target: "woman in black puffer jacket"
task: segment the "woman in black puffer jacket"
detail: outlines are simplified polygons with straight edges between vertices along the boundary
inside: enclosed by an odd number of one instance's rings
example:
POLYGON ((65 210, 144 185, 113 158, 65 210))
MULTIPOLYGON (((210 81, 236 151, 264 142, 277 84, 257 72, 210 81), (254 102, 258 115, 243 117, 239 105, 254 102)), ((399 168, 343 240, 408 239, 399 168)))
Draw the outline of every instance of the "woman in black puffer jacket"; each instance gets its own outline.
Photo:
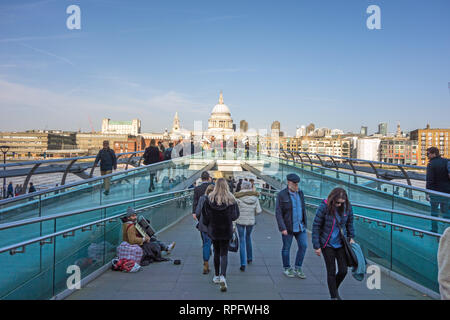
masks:
POLYGON ((224 178, 217 179, 217 181, 214 189, 205 201, 202 209, 203 223, 208 227, 208 235, 212 240, 214 248, 214 259, 215 275, 213 279, 213 283, 219 283, 221 287, 221 291, 227 291, 226 275, 228 251, 229 242, 233 234, 233 223, 239 216, 239 209, 236 200, 229 190, 228 184, 224 178))
POLYGON ((342 228, 345 236, 350 239, 350 243, 354 242, 353 239, 355 235, 353 224, 353 212, 345 190, 341 188, 336 188, 332 190, 327 199, 320 204, 317 210, 313 225, 312 236, 313 247, 318 257, 323 253, 324 258, 327 271, 327 282, 331 299, 341 299, 338 292, 338 288, 344 279, 347 273, 347 265, 345 252, 340 235, 339 226, 342 228), (336 260, 338 265, 338 272, 336 275, 336 260))

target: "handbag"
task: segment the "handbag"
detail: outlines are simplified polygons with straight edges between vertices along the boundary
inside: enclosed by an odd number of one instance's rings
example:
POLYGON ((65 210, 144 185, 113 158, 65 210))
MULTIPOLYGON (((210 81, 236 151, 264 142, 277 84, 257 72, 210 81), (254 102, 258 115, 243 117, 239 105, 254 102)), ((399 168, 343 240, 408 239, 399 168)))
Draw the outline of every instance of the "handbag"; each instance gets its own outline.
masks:
POLYGON ((349 267, 355 267, 355 269, 358 265, 358 260, 352 248, 352 247, 344 233, 339 223, 338 222, 338 226, 340 231, 340 235, 345 253, 347 265, 349 267))
POLYGON ((232 237, 229 242, 228 251, 235 252, 237 252, 239 248, 239 238, 236 229, 234 229, 233 232, 232 237))

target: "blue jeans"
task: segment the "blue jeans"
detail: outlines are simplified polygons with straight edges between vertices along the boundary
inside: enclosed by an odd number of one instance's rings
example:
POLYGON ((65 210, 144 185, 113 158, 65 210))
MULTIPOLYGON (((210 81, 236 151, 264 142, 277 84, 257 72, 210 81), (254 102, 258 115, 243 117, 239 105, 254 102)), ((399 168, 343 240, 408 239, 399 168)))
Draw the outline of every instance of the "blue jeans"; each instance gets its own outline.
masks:
POLYGON ((236 224, 237 229, 239 236, 239 242, 240 262, 241 266, 246 266, 247 259, 248 260, 253 260, 252 257, 252 249, 251 234, 253 227, 253 225, 247 225, 249 226, 236 224))
POLYGON ((211 248, 212 242, 210 238, 206 232, 201 232, 201 234, 203 242, 203 261, 205 262, 209 261, 211 253, 211 248))
POLYGON ((298 249, 295 261, 295 267, 299 269, 302 265, 305 255, 307 247, 307 234, 305 230, 304 232, 300 232, 286 235, 282 235, 282 239, 283 245, 281 253, 282 257, 283 266, 285 269, 290 267, 290 249, 294 235, 297 241, 298 249))

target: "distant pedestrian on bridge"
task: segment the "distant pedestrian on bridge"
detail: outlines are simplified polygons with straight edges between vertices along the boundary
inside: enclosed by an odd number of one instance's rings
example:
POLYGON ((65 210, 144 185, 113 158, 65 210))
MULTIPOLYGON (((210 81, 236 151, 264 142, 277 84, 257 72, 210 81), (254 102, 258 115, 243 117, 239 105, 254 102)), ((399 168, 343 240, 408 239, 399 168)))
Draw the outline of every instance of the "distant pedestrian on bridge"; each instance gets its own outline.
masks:
MULTIPOLYGON (((105 140, 103 143, 103 148, 99 151, 95 160, 94 167, 100 160, 100 166, 101 176, 111 174, 113 169, 116 170, 117 168, 117 159, 115 154, 113 150, 109 146, 109 140, 105 140)), ((104 179, 104 195, 108 195, 110 191, 110 177, 104 179)))
MULTIPOLYGON (((150 146, 146 148, 143 157, 144 161, 143 164, 146 165, 152 164, 156 163, 160 161, 160 151, 158 147, 156 147, 156 143, 155 139, 151 139, 150 144, 150 146)), ((155 171, 150 169, 150 183, 148 191, 151 192, 155 190, 154 181, 156 175, 155 171)))
MULTIPOLYGON (((449 210, 450 184, 450 175, 448 167, 449 160, 441 157, 438 148, 434 147, 427 148, 427 156, 429 160, 426 173, 426 187, 427 189, 449 194, 449 197, 427 194, 427 198, 430 202, 431 208, 431 215, 435 217, 439 217, 439 210, 442 214, 443 218, 450 219, 449 210)), ((438 232, 438 225, 437 221, 432 221, 432 232, 438 232)))
POLYGON ((214 259, 215 275, 212 282, 220 284, 221 291, 227 291, 226 275, 229 243, 232 238, 233 232, 233 222, 240 217, 239 209, 236 200, 233 195, 229 190, 226 180, 223 178, 219 178, 213 190, 205 201, 203 207, 202 212, 204 224, 208 227, 208 234, 212 241, 214 248, 214 259))
POLYGON ((276 201, 276 215, 279 231, 281 232, 283 245, 281 253, 284 271, 282 272, 288 277, 298 277, 304 280, 306 277, 302 269, 302 266, 307 247, 307 235, 306 230, 307 226, 306 207, 303 192, 299 189, 298 184, 301 178, 296 174, 287 174, 288 187, 278 193, 276 201), (295 261, 295 267, 291 269, 290 260, 290 250, 293 238, 294 236, 297 242, 298 248, 295 261))
POLYGON ((243 184, 243 180, 241 177, 238 181, 235 192, 239 192, 241 190, 242 182, 243 184))
POLYGON ((30 181, 29 193, 31 193, 36 192, 36 188, 35 188, 33 183, 31 182, 30 181))
POLYGON ((171 160, 172 157, 173 145, 174 147, 173 142, 170 142, 169 145, 169 147, 165 149, 164 154, 164 161, 171 160))
POLYGON ((346 257, 345 249, 344 249, 340 233, 340 229, 342 229, 346 237, 350 239, 350 243, 354 243, 353 239, 355 235, 353 223, 353 212, 345 190, 341 188, 336 188, 332 190, 327 199, 320 204, 317 210, 312 229, 312 243, 316 253, 319 257, 323 253, 325 263, 327 272, 327 282, 330 295, 332 300, 341 300, 338 290, 340 285, 346 276, 348 267, 346 257), (338 266, 338 271, 336 275, 336 261, 338 266))
POLYGON ((7 198, 11 197, 9 196, 14 197, 14 188, 12 182, 10 181, 7 188, 7 198))

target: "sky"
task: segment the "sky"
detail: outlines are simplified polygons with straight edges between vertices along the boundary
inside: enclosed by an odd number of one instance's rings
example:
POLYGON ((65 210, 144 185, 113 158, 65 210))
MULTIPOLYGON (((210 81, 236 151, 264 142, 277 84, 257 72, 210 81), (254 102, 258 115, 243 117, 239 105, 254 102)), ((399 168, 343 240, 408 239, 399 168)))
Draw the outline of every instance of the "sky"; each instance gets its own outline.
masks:
POLYGON ((280 0, 276 1, 250 0, 207 1, 103 0, 1 0, 0 8, 0 131, 37 129, 92 130, 100 130, 102 119, 122 120, 141 119, 143 132, 159 132, 171 128, 174 114, 178 111, 182 127, 193 129, 195 121, 202 121, 204 129, 221 90, 235 124, 244 118, 252 129, 269 129, 273 120, 281 121, 281 131, 293 136, 297 127, 313 123, 318 127, 338 128, 346 132, 359 132, 361 126, 368 126, 370 134, 375 133, 379 122, 387 122, 389 131, 394 132, 398 122, 405 132, 430 125, 436 128, 450 128, 450 0, 280 0), (366 11, 371 4, 379 6, 381 13, 381 30, 368 30, 366 20, 371 16, 366 11), (78 5, 81 12, 81 29, 68 30, 66 22, 70 15, 65 10, 71 5, 78 5))

